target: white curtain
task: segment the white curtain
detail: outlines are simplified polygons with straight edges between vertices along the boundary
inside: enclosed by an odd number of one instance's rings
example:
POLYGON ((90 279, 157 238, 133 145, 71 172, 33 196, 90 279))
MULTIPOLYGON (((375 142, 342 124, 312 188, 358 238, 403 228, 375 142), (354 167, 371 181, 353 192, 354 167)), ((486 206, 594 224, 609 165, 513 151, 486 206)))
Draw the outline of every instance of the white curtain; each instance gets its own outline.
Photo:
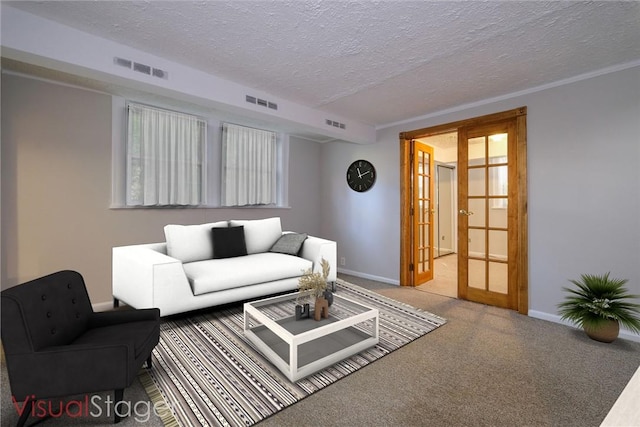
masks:
POLYGON ((266 131, 247 127, 224 123, 223 128, 222 147, 223 169, 222 206, 236 206, 276 204, 277 200, 276 188, 277 170, 276 166, 277 156, 275 132, 266 131))
POLYGON ((174 205, 199 205, 204 203, 204 171, 203 164, 206 136, 206 122, 195 116, 129 103, 128 110, 127 190, 127 204, 149 206, 174 205))

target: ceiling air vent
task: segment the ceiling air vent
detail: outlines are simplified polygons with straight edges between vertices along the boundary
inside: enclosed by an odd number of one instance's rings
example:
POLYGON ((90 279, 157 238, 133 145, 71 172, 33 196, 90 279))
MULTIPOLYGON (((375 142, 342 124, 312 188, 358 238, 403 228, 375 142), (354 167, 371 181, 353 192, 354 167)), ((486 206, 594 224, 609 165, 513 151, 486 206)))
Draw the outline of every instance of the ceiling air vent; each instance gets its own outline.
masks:
POLYGON ((342 129, 346 129, 346 125, 343 123, 328 119, 326 119, 325 122, 328 126, 336 127, 337 128, 342 129))
POLYGON ((255 97, 250 95, 246 95, 245 98, 246 102, 269 108, 269 109, 278 110, 278 106, 276 103, 266 100, 255 97))

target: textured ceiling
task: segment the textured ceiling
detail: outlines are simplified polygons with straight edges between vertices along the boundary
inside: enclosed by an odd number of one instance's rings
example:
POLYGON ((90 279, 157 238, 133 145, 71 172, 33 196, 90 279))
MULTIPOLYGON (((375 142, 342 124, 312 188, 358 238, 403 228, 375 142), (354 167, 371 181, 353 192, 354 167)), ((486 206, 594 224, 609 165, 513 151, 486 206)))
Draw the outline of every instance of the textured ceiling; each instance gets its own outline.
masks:
POLYGON ((640 60, 640 2, 517 2, 311 1, 211 1, 79 2, 75 1, 9 2, 12 6, 46 18, 204 71, 294 102, 379 126, 519 91, 612 66, 640 60))

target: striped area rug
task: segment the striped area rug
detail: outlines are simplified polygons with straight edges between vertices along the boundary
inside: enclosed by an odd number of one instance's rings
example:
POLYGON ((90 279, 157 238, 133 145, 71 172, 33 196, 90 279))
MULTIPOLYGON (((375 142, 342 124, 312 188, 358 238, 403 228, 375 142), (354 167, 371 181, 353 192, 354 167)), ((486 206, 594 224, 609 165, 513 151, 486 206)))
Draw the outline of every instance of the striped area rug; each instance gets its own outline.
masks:
MULTIPOLYGON (((346 376, 446 323, 445 319, 380 295, 338 279, 336 293, 379 309, 379 344, 295 383, 291 382, 253 348, 243 335, 243 313, 241 303, 189 316, 166 320, 162 323, 160 341, 153 353, 153 369, 142 373, 140 378, 151 400, 160 407, 168 407, 171 411, 159 411, 166 426, 250 426, 346 376)), ((293 304, 282 309, 293 311, 293 304)))

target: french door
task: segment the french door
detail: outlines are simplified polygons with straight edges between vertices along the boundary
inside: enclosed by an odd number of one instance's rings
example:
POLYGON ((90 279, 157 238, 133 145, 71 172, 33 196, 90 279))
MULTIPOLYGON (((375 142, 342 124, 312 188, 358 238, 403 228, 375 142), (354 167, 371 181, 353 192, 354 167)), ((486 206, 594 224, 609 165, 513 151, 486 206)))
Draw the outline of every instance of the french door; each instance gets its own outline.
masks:
POLYGON ((434 214, 435 210, 434 201, 434 167, 433 148, 428 145, 418 141, 414 141, 412 146, 413 152, 413 215, 414 244, 413 267, 416 285, 433 279, 434 237, 434 214))
MULTIPOLYGON (((401 202, 400 211, 400 284, 404 286, 417 286, 433 275, 433 258, 425 255, 429 249, 433 251, 433 235, 420 234, 433 226, 433 216, 422 210, 415 219, 416 193, 414 176, 420 176, 420 171, 415 171, 414 155, 424 150, 415 147, 418 139, 434 135, 452 132, 458 132, 458 297, 465 299, 517 310, 525 315, 528 311, 528 261, 526 151, 526 106, 513 110, 412 131, 400 133, 401 202)), ((433 209, 433 188, 429 188, 430 194, 423 193, 421 209, 433 209)))
POLYGON ((518 234, 512 231, 516 229, 517 204, 516 129, 515 120, 510 119, 501 122, 478 126, 463 126, 458 129, 458 206, 459 210, 458 231, 458 294, 460 298, 500 307, 515 309, 517 305, 517 241, 512 239, 518 234))

